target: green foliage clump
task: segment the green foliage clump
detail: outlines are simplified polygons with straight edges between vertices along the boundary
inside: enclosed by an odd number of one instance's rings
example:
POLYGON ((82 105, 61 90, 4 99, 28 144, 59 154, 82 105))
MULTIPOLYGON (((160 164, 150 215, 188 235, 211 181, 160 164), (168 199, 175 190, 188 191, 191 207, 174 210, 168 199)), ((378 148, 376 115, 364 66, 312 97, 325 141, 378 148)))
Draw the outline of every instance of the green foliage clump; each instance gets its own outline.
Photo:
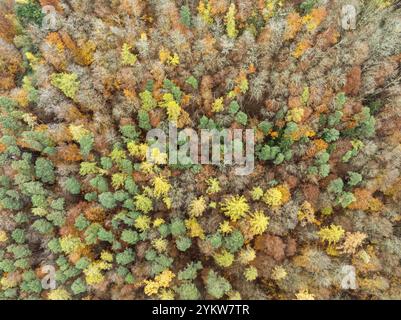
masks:
POLYGON ((332 180, 329 185, 328 187, 328 191, 331 193, 336 194, 341 193, 343 190, 344 184, 341 178, 337 178, 339 179, 332 180))
POLYGON ((50 234, 54 229, 51 223, 48 221, 44 219, 37 219, 32 225, 33 229, 37 231, 42 234, 50 234))
POLYGON ((257 152, 257 155, 260 160, 267 161, 273 161, 274 164, 277 165, 281 164, 284 160, 288 159, 291 157, 291 153, 289 152, 285 154, 284 154, 279 146, 269 146, 268 144, 264 144, 257 152))
POLYGON ((211 296, 217 299, 221 298, 231 290, 231 284, 224 278, 220 276, 213 270, 212 270, 210 271, 209 271, 207 279, 206 284, 207 293, 211 296))
POLYGON ((148 112, 142 109, 138 111, 138 119, 139 125, 138 123, 139 128, 140 128, 147 131, 151 129, 150 121, 148 112))
POLYGON ((353 130, 352 135, 361 138, 368 138, 374 136, 375 132, 375 128, 376 120, 372 114, 371 116, 371 109, 367 107, 363 107, 361 112, 353 117, 355 118, 355 121, 357 121, 359 125, 353 130))
POLYGON ((16 11, 16 15, 21 24, 25 27, 30 23, 33 23, 39 26, 42 24, 42 20, 44 16, 41 6, 35 2, 31 0, 26 1, 21 3, 17 3, 15 10, 16 11))
POLYGON ((90 224, 90 223, 85 217, 83 214, 81 214, 76 218, 74 226, 79 230, 82 231, 87 228, 90 224))
POLYGON ((243 112, 241 112, 241 111, 237 113, 236 117, 236 121, 240 124, 245 126, 246 125, 248 120, 248 116, 243 112))
POLYGON ((328 176, 330 172, 330 165, 328 164, 321 164, 318 168, 318 170, 319 176, 323 178, 328 176))
POLYGON ((102 241, 106 241, 110 243, 113 243, 114 239, 114 236, 112 232, 110 231, 105 230, 103 227, 100 227, 98 231, 98 239, 102 241))
POLYGON ((236 100, 235 100, 231 102, 230 103, 228 109, 230 113, 234 115, 235 114, 239 111, 240 107, 240 106, 236 100))
MULTIPOLYGON (((332 180, 329 185, 328 188, 328 192, 329 192, 336 195, 337 196, 336 201, 339 204, 344 208, 348 207, 350 204, 356 200, 355 196, 351 192, 347 192, 343 190, 344 186, 344 182, 341 178, 337 178, 339 179, 332 180)), ((360 177, 354 176, 354 179, 358 179, 360 177)))
POLYGON ((201 296, 199 291, 195 284, 191 282, 185 282, 178 287, 177 287, 176 291, 179 296, 180 301, 181 300, 196 300, 200 299, 201 296))
POLYGON ((325 141, 329 143, 338 140, 340 135, 339 131, 333 128, 329 129, 325 128, 327 129, 324 129, 323 134, 322 136, 325 141))
POLYGON ((139 137, 139 133, 136 130, 135 126, 128 124, 130 125, 126 125, 120 126, 120 131, 122 135, 126 138, 133 140, 135 140, 139 137))
POLYGON ((182 5, 180 9, 180 19, 181 23, 188 27, 188 28, 191 27, 191 19, 192 19, 190 10, 188 6, 186 5, 182 5))
POLYGON ((101 165, 104 170, 108 170, 112 168, 113 164, 111 158, 107 157, 101 157, 100 161, 101 165))
POLYGON ((10 210, 18 211, 18 210, 22 209, 23 205, 22 200, 20 195, 17 191, 13 190, 4 190, 2 195, 1 193, 0 196, 0 205, 4 208, 10 210))
POLYGON ((52 238, 48 243, 47 245, 49 249, 52 253, 61 253, 62 251, 62 249, 60 245, 59 240, 58 238, 52 238))
POLYGON ((182 281, 187 280, 195 280, 196 276, 197 278, 198 271, 202 270, 203 267, 201 262, 199 261, 195 262, 192 262, 188 264, 186 268, 178 273, 178 279, 182 281))
POLYGON ((81 190, 81 185, 79 181, 74 177, 69 177, 65 182, 64 186, 65 186, 66 191, 74 195, 76 195, 80 194, 81 190))
POLYGON ((178 237, 180 238, 176 239, 176 245, 178 250, 184 252, 190 248, 192 244, 192 242, 190 238, 186 237, 178 237))
POLYGON ((85 241, 88 245, 96 243, 98 239, 98 234, 99 230, 103 227, 100 224, 96 223, 91 223, 86 229, 84 233, 85 241))
POLYGON ((186 230, 186 227, 184 221, 180 219, 174 219, 171 223, 170 227, 172 235, 175 237, 185 234, 186 230))
POLYGON ((75 295, 77 295, 83 293, 87 291, 87 288, 85 283, 81 278, 77 278, 73 283, 72 282, 71 289, 75 295))
POLYGON ((108 183, 106 179, 104 177, 100 176, 96 176, 96 177, 90 180, 89 182, 92 187, 97 189, 100 193, 104 193, 108 191, 109 189, 108 183))
POLYGON ((356 200, 355 196, 350 192, 344 192, 337 198, 337 202, 344 208, 348 207, 348 206, 356 200))
POLYGON ((231 234, 224 238, 224 247, 229 251, 232 253, 234 253, 238 251, 243 245, 244 243, 244 238, 241 232, 237 230, 234 230, 231 234))
POLYGON ((135 259, 135 255, 133 250, 129 248, 127 249, 126 249, 122 252, 117 254, 116 257, 116 262, 119 264, 124 266, 129 264, 133 262, 135 259))
POLYGON ((335 126, 339 124, 340 124, 341 120, 343 116, 343 112, 337 110, 332 114, 328 116, 327 122, 328 126, 334 127, 335 126))
POLYGON ((124 230, 121 235, 121 240, 131 245, 137 243, 139 239, 138 233, 136 231, 130 230, 124 230))
POLYGON ((88 192, 90 193, 86 193, 84 196, 84 199, 89 202, 96 201, 97 199, 97 193, 95 192, 88 192))
POLYGON ((356 172, 349 171, 348 174, 349 176, 348 185, 352 186, 356 186, 357 185, 361 182, 362 182, 362 175, 356 172))
POLYGON ((24 243, 26 239, 25 238, 25 231, 22 229, 18 228, 13 230, 12 235, 13 240, 18 244, 20 244, 24 243))
POLYGON ((93 147, 94 142, 94 138, 92 134, 88 134, 90 135, 86 135, 81 138, 80 138, 79 142, 80 146, 80 152, 82 156, 87 157, 91 151, 93 147))
POLYGON ((53 225, 57 226, 58 227, 62 227, 65 223, 65 217, 63 212, 61 211, 53 211, 48 214, 47 214, 46 218, 53 223, 53 225))
POLYGON ((164 224, 161 225, 157 228, 162 238, 164 238, 171 234, 170 227, 169 225, 164 223, 164 224))
POLYGON ((221 234, 217 232, 213 234, 208 236, 207 239, 207 240, 214 249, 216 249, 220 248, 223 242, 223 238, 221 234))
POLYGON ((42 285, 40 280, 38 279, 33 271, 27 271, 23 273, 22 279, 23 281, 21 285, 21 290, 28 293, 34 293, 39 294, 42 290, 42 285))
POLYGON ((300 5, 300 8, 303 12, 305 14, 311 13, 310 12, 318 2, 318 0, 305 0, 307 1, 303 1, 300 5))
POLYGON ((0 260, 0 271, 1 269, 4 273, 8 273, 13 272, 15 271, 15 267, 12 260, 10 259, 2 259, 4 260, 0 260))
POLYGON ((64 198, 59 198, 57 199, 52 201, 50 205, 52 209, 57 210, 59 211, 64 210, 65 201, 64 198))
POLYGON ((218 126, 213 119, 209 119, 208 117, 204 116, 202 116, 199 121, 199 128, 202 129, 210 129, 208 130, 217 129, 218 127, 218 126))
POLYGON ((15 259, 19 259, 24 258, 30 256, 32 252, 30 250, 26 245, 11 245, 7 247, 7 250, 8 252, 13 254, 15 259))
POLYGON ((102 206, 107 209, 111 209, 115 208, 117 204, 115 199, 113 193, 109 192, 104 192, 99 195, 99 201, 102 206))
POLYGON ((318 153, 315 157, 315 166, 312 166, 308 168, 309 175, 310 174, 317 175, 317 173, 320 177, 324 178, 328 176, 330 172, 330 166, 328 162, 330 157, 329 153, 325 151, 318 153))
POLYGON ((13 216, 14 220, 17 224, 19 224, 23 225, 23 224, 28 222, 29 220, 28 216, 25 214, 21 212, 18 213, 13 216))
POLYGON ((336 108, 339 109, 343 108, 347 100, 347 98, 344 92, 340 92, 336 97, 334 103, 336 108))
POLYGON ((271 122, 267 121, 263 121, 259 123, 258 127, 265 135, 268 134, 273 127, 273 124, 271 122))
POLYGON ((198 89, 199 83, 198 85, 198 80, 193 76, 192 75, 186 79, 186 83, 192 87, 194 89, 198 89))
POLYGON ((38 158, 35 163, 35 173, 38 178, 44 183, 48 183, 52 184, 55 182, 55 178, 54 167, 51 161, 47 159, 43 158, 38 158))
POLYGON ((83 257, 81 258, 76 262, 75 267, 78 269, 83 270, 87 268, 90 264, 90 260, 86 257, 83 257))
POLYGON ((163 254, 159 254, 161 255, 156 255, 152 261, 151 268, 151 275, 156 275, 171 267, 172 263, 173 263, 173 259, 163 254))

